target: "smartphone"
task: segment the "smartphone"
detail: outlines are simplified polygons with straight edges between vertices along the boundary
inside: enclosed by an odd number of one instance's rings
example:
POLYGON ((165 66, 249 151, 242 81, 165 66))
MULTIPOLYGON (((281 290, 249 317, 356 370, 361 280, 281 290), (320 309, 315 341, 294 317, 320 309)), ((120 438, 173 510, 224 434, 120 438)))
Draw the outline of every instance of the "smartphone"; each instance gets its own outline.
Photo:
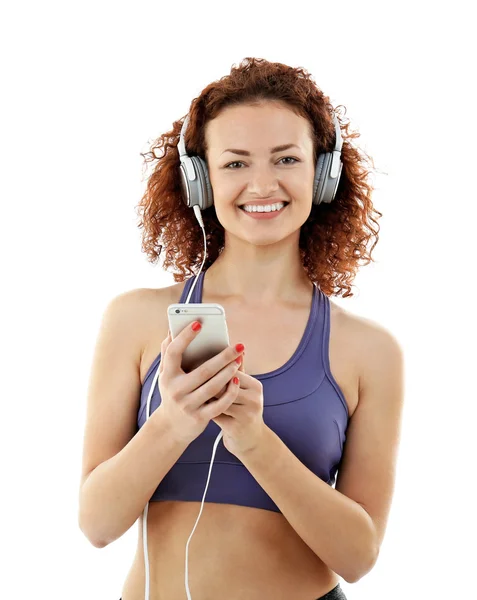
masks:
POLYGON ((172 340, 187 326, 196 321, 201 321, 202 328, 183 353, 181 367, 186 374, 222 351, 230 344, 224 308, 220 304, 214 303, 176 303, 168 306, 168 319, 172 340))

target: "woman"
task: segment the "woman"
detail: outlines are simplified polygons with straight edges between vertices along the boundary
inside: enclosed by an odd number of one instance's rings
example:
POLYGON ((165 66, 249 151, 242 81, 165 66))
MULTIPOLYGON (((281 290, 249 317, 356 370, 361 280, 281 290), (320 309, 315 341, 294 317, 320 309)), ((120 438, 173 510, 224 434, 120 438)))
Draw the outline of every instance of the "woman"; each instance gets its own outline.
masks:
POLYGON ((114 298, 106 309, 97 342, 90 380, 80 496, 79 526, 94 546, 105 547, 139 521, 138 550, 122 590, 122 600, 184 598, 184 578, 188 579, 193 599, 345 599, 338 578, 353 584, 373 568, 383 540, 392 500, 403 400, 403 355, 398 341, 383 326, 346 311, 328 298, 332 295, 352 296, 350 286, 360 260, 371 261, 366 245, 378 233, 368 177, 362 154, 348 141, 357 135, 343 135, 333 107, 304 70, 258 59, 246 59, 229 75, 211 84, 192 102, 184 138, 187 154, 203 159, 202 231, 181 173, 178 145, 183 121, 155 142, 146 158, 158 161, 141 202, 144 250, 154 262, 165 249, 164 266, 178 269, 173 287, 131 290, 114 298), (187 326, 173 341, 168 333, 167 306, 187 299, 191 302, 217 302, 225 308, 231 346, 188 374, 180 369, 182 353, 199 332, 187 326), (198 515, 210 465, 213 441, 222 429, 224 442, 218 445, 202 517, 190 542, 190 572, 185 574, 185 549, 198 515), (332 167, 337 184, 331 194, 323 190, 322 156, 337 156, 341 163, 332 167))

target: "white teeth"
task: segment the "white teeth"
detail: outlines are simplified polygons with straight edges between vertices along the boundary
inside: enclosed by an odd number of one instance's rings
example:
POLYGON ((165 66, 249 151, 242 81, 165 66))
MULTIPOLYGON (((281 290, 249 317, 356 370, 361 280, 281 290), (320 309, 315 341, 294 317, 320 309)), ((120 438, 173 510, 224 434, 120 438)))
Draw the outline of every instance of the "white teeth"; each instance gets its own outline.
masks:
POLYGON ((245 205, 241 207, 241 208, 247 212, 268 212, 277 211, 279 210, 287 204, 283 203, 278 203, 270 205, 260 206, 255 205, 253 206, 247 206, 245 205))

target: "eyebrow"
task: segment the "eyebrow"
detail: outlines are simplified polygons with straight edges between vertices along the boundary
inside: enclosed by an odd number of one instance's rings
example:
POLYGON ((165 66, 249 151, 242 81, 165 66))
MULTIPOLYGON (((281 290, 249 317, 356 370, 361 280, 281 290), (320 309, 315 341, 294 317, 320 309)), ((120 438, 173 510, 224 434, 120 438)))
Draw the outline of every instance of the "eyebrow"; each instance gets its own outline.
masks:
MULTIPOLYGON (((289 148, 294 147, 301 149, 295 144, 283 144, 285 145, 280 145, 270 149, 271 154, 289 149, 289 148)), ((223 155, 226 152, 230 152, 236 154, 245 156, 249 156, 252 154, 248 151, 239 149, 227 149, 222 152, 223 155)))

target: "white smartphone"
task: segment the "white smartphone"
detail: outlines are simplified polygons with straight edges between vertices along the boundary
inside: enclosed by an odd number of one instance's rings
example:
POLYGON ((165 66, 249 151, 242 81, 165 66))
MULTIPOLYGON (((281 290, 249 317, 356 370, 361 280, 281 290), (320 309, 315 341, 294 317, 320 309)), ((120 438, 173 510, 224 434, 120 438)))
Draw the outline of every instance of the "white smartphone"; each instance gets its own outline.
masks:
POLYGON ((176 303, 168 306, 168 314, 169 328, 173 339, 187 326, 196 321, 201 321, 202 328, 183 353, 181 368, 187 373, 193 370, 225 349, 230 344, 226 321, 225 310, 220 304, 212 303, 176 303))

